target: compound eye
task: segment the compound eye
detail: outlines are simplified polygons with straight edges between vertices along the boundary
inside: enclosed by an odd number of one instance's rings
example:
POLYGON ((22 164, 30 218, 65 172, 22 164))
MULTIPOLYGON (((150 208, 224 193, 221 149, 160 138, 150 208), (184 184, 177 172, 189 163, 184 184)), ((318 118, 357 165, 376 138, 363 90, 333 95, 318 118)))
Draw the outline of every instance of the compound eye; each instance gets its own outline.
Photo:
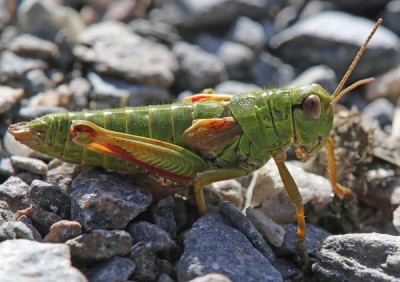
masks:
POLYGON ((321 103, 320 98, 316 95, 310 95, 304 100, 302 105, 305 113, 309 118, 313 119, 317 119, 320 117, 321 113, 321 103))

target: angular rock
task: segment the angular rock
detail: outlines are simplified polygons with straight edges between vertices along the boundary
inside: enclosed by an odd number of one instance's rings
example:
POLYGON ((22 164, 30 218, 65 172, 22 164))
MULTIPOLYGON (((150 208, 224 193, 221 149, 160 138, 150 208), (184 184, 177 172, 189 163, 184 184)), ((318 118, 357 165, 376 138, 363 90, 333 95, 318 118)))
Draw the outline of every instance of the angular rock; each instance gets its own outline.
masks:
POLYGON ((219 205, 221 211, 225 216, 225 217, 229 218, 233 226, 234 226, 243 233, 256 249, 265 257, 272 263, 276 260, 275 255, 268 243, 264 240, 262 236, 254 226, 251 221, 248 220, 245 215, 238 210, 232 203, 226 201, 222 201, 219 205))
POLYGON ((184 240, 185 250, 176 267, 178 280, 185 281, 210 273, 219 273, 224 275, 233 281, 283 281, 280 273, 271 265, 269 261, 256 250, 241 232, 231 227, 227 221, 221 214, 210 212, 200 219, 193 225, 192 229, 185 234, 184 240))
MULTIPOLYGON (((284 30, 273 37, 270 42, 270 46, 278 53, 281 58, 298 67, 304 69, 319 64, 324 64, 328 66, 338 74, 342 75, 350 65, 356 54, 358 49, 363 43, 372 29, 374 24, 372 21, 357 17, 341 12, 337 12, 330 11, 320 13, 317 15, 300 22, 284 30)), ((380 27, 379 31, 375 35, 368 46, 369 51, 365 52, 357 67, 352 74, 352 79, 355 80, 371 76, 377 73, 387 71, 398 62, 397 58, 400 52, 400 40, 395 34, 384 27, 380 27)))
POLYGON ((80 222, 85 230, 92 230, 97 228, 106 229, 121 229, 125 228, 127 224, 139 214, 147 209, 152 200, 151 194, 135 184, 132 178, 123 176, 116 174, 107 173, 103 171, 90 169, 83 172, 76 177, 72 183, 71 202, 71 219, 80 222))
POLYGON ((246 210, 246 214, 248 218, 254 225, 264 238, 273 245, 277 247, 282 246, 284 240, 285 232, 284 228, 280 225, 279 225, 274 222, 266 215, 259 210, 248 207, 246 210))
MULTIPOLYGON (((296 222, 297 218, 295 207, 288 196, 283 184, 278 170, 274 161, 271 159, 268 163, 259 170, 252 193, 251 202, 251 206, 257 207, 275 222, 279 224, 283 224, 296 222)), ((322 210, 331 202, 333 195, 331 184, 326 178, 313 174, 305 172, 302 168, 296 166, 286 161, 287 167, 298 187, 303 200, 303 205, 306 205, 307 212, 306 217, 319 216, 322 210)))
POLYGON ((83 61, 93 64, 94 68, 97 72, 120 77, 128 81, 154 86, 167 87, 171 86, 175 79, 174 74, 178 68, 178 64, 176 58, 172 52, 163 45, 156 43, 129 32, 124 26, 117 26, 111 23, 107 28, 108 22, 99 24, 95 24, 86 29, 80 36, 80 45, 74 48, 74 54, 83 61), (105 33, 97 32, 94 30, 105 28, 111 30, 115 27, 114 32, 107 33, 105 37, 105 33), (98 34, 94 37, 90 34, 98 34))
POLYGON ((25 211, 23 211, 23 215, 25 212, 26 214, 32 221, 34 225, 39 231, 43 236, 49 233, 50 229, 51 226, 57 222, 61 221, 62 219, 58 214, 51 212, 45 210, 38 206, 32 206, 32 207, 25 211))
POLYGON ((11 210, 8 203, 6 201, 2 200, 0 200, 0 223, 6 221, 14 221, 15 219, 15 213, 11 211, 11 210))
POLYGON ((175 238, 177 233, 177 227, 176 222, 174 216, 174 212, 175 202, 173 197, 169 195, 169 197, 162 199, 152 208, 151 213, 153 221, 158 227, 165 231, 173 238, 175 238))
POLYGON ((87 272, 87 276, 90 281, 102 282, 115 281, 127 281, 132 273, 135 269, 135 263, 131 260, 127 258, 121 257, 115 257, 105 261, 91 269, 87 272))
POLYGON ((22 216, 17 219, 19 220, 14 223, 14 232, 17 239, 25 239, 38 241, 42 241, 42 237, 38 230, 32 225, 32 221, 27 217, 26 216, 22 216))
POLYGON ((41 175, 46 175, 48 169, 47 164, 40 160, 32 158, 16 156, 11 156, 11 161, 14 167, 29 171, 30 172, 41 175))
POLYGON ((22 210, 28 208, 30 204, 27 198, 27 194, 29 186, 18 177, 11 176, 2 184, 0 184, 0 199, 8 203, 10 210, 15 211, 22 210))
POLYGON ((62 220, 55 223, 50 227, 50 231, 49 232, 44 239, 44 242, 55 243, 63 243, 78 236, 82 234, 82 228, 79 222, 74 221, 62 220))
POLYGON ((63 190, 59 187, 40 180, 34 180, 31 184, 28 193, 28 198, 34 203, 46 210, 52 212, 59 214, 62 218, 70 217, 70 212, 71 208, 70 204, 69 195, 63 190))
POLYGON ((92 231, 91 233, 81 235, 73 239, 70 239, 64 243, 70 247, 72 257, 77 261, 92 262, 111 258, 115 256, 123 256, 129 254, 132 244, 132 238, 127 232, 119 230, 117 231, 110 231, 97 229, 92 231))
POLYGON ((159 268, 157 264, 156 252, 151 243, 139 242, 132 247, 131 252, 129 256, 131 260, 135 263, 136 267, 134 272, 132 275, 133 278, 142 281, 150 281, 155 280, 159 273, 159 268))
POLYGON ((8 240, 11 240, 16 238, 16 235, 14 229, 15 222, 11 221, 5 221, 1 223, 0 224, 0 242, 8 240))
POLYGON ((159 253, 163 254, 166 258, 176 258, 180 253, 179 249, 175 242, 171 238, 167 232, 161 229, 155 225, 144 221, 134 223, 128 227, 128 231, 132 237, 132 244, 135 245, 138 243, 142 243, 146 244, 150 243, 155 253, 159 253))
POLYGON ((224 76, 226 76, 223 62, 216 56, 206 52, 197 46, 184 42, 177 42, 173 47, 173 51, 176 55, 180 64, 180 70, 178 74, 178 82, 182 88, 195 91, 199 91, 212 86, 223 80, 224 76))
POLYGON ((313 265, 312 270, 321 281, 350 281, 354 282, 363 281, 399 281, 400 277, 400 273, 399 269, 400 263, 400 237, 385 234, 373 233, 367 233, 363 234, 352 234, 329 236, 324 242, 318 254, 319 262, 313 265))
POLYGON ((19 240, 10 240, 0 243, 0 257, 2 257, 2 266, 0 269, 0 275, 3 281, 60 281, 83 282, 87 281, 84 275, 75 268, 71 266, 69 247, 62 244, 48 244, 40 243, 28 240, 21 239, 19 240))
POLYGON ((63 162, 50 162, 49 164, 49 168, 46 175, 46 182, 56 185, 56 184, 60 187, 66 192, 70 192, 71 188, 71 185, 72 181, 78 172, 79 168, 81 168, 77 165, 63 162))

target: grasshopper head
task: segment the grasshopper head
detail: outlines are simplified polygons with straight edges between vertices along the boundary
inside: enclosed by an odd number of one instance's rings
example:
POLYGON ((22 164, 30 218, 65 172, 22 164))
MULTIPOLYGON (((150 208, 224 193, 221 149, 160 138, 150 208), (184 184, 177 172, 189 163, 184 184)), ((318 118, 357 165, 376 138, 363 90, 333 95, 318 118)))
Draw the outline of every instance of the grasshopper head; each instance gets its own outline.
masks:
POLYGON ((49 120, 45 117, 39 118, 30 122, 22 122, 10 125, 8 129, 9 133, 14 136, 16 140, 25 145, 36 151, 46 154, 49 150, 49 146, 45 144, 45 140, 51 124, 51 120, 49 120))
POLYGON ((328 138, 333 125, 334 110, 332 103, 332 96, 323 88, 319 85, 315 84, 305 85, 294 88, 292 93, 293 97, 292 104, 293 113, 292 113, 295 136, 294 137, 294 142, 296 146, 296 154, 298 158, 304 161, 308 160, 309 156, 320 149, 324 144, 326 139, 328 138))

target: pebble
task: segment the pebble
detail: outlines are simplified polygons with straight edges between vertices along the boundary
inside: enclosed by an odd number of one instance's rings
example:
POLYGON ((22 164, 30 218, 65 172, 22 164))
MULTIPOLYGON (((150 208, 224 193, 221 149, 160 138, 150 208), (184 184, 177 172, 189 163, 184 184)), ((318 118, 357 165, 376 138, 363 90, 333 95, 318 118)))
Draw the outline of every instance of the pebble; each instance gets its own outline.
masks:
POLYGON ((180 65, 180 70, 178 74, 178 83, 182 88, 196 91, 200 91, 221 82, 226 75, 226 69, 221 59, 210 53, 203 51, 200 47, 184 42, 179 42, 174 44, 173 51, 177 57, 180 65))
POLYGON ((24 120, 32 120, 39 117, 49 114, 54 113, 60 113, 67 112, 67 111, 64 107, 52 106, 47 105, 45 106, 32 106, 22 107, 19 112, 20 117, 24 120))
POLYGON ((247 17, 239 17, 234 23, 227 36, 228 39, 234 42, 242 44, 250 48, 256 52, 258 52, 263 49, 266 44, 267 40, 266 35, 263 28, 261 24, 247 17))
POLYGON ((173 241, 168 233, 157 226, 148 222, 144 221, 140 221, 132 224, 128 227, 128 231, 132 237, 132 244, 135 245, 139 243, 146 244, 150 244, 152 249, 153 247, 154 253, 158 253, 167 258, 175 258, 181 253, 177 244, 173 241))
MULTIPOLYGON (((289 198, 282 182, 279 172, 273 159, 271 159, 267 164, 260 169, 256 179, 252 194, 251 205, 264 213, 276 223, 281 224, 294 223, 297 219, 296 211, 295 207, 289 198)), ((290 163, 286 162, 286 166, 293 177, 299 189, 308 218, 318 217, 321 211, 331 202, 333 195, 331 184, 327 179, 321 176, 305 172, 302 168, 296 166, 290 163)))
POLYGON ((15 238, 18 239, 25 239, 37 241, 42 241, 42 237, 38 230, 34 227, 31 220, 27 217, 23 215, 24 216, 18 217, 18 221, 14 222, 14 225, 13 230, 15 234, 15 238))
POLYGON ((33 158, 24 157, 18 156, 11 156, 11 161, 14 167, 25 170, 32 173, 40 175, 46 175, 48 169, 47 164, 40 160, 33 158))
POLYGON ((257 91, 261 90, 260 87, 254 84, 241 82, 239 81, 229 80, 220 83, 215 87, 215 91, 218 93, 222 93, 235 94, 247 92, 257 91))
POLYGON ((11 176, 15 174, 15 171, 10 158, 0 158, 0 175, 5 176, 11 176))
POLYGON ((174 212, 175 202, 173 196, 168 197, 160 200, 154 206, 151 210, 151 214, 153 222, 160 228, 168 233, 172 237, 170 238, 175 238, 177 234, 177 225, 174 216, 174 212))
POLYGON ((15 222, 11 221, 0 222, 0 242, 2 242, 8 240, 12 240, 16 238, 16 236, 14 228, 15 222))
POLYGON ((70 259, 70 252, 68 246, 61 244, 47 244, 36 242, 29 240, 19 239, 21 240, 9 240, 0 243, 0 255, 2 258, 2 266, 0 269, 0 275, 3 281, 60 281, 83 282, 87 281, 84 275, 74 267, 72 267, 70 259))
POLYGON ((57 161, 53 161, 49 163, 49 168, 46 175, 46 182, 50 183, 54 185, 56 184, 61 188, 68 193, 69 193, 71 189, 71 185, 72 181, 74 178, 78 173, 80 167, 78 165, 57 161))
POLYGON ((47 211, 42 208, 38 206, 33 205, 32 207, 27 210, 23 211, 26 212, 28 217, 32 220, 34 226, 38 229, 40 233, 44 236, 49 233, 51 226, 56 223, 62 220, 62 218, 57 214, 56 213, 47 211))
POLYGON ((220 200, 224 200, 234 204, 237 208, 242 209, 244 205, 244 190, 242 186, 238 181, 234 179, 230 179, 230 180, 215 182, 210 185, 210 189, 222 199, 220 200))
POLYGON ((82 227, 79 222, 66 220, 62 220, 55 223, 50 227, 50 231, 49 232, 44 238, 44 242, 53 243, 64 243, 70 239, 72 239, 81 235, 82 233, 82 227))
POLYGON ((10 176, 4 183, 0 184, 0 200, 7 202, 9 206, 10 210, 15 211, 22 210, 29 207, 29 202, 27 197, 27 193, 29 189, 29 186, 19 178, 14 176, 10 176))
POLYGON ((399 0, 395 0, 393 1, 389 1, 382 11, 380 15, 383 20, 383 25, 387 27, 393 31, 398 35, 400 35, 400 27, 395 19, 400 16, 400 2, 399 0))
POLYGON ((248 218, 253 224, 263 237, 265 239, 273 245, 273 246, 278 247, 282 246, 283 242, 284 242, 284 238, 286 231, 281 225, 277 224, 265 214, 258 210, 250 207, 246 209, 246 214, 248 218))
MULTIPOLYGON (((325 64, 335 71, 336 74, 343 74, 350 65, 355 56, 357 50, 362 44, 372 29, 374 24, 372 21, 340 12, 326 11, 297 23, 275 35, 270 42, 270 47, 274 49, 284 60, 300 68, 304 69, 319 64, 325 64), (303 42, 307 42, 305 46, 303 42), (320 28, 322 25, 324 29, 320 28)), ((396 58, 400 51, 400 39, 392 32, 384 27, 381 27, 368 46, 371 51, 364 54, 363 58, 354 70, 352 74, 352 80, 362 79, 373 75, 377 73, 386 71, 393 67, 397 62, 396 58)))
POLYGON ((170 45, 182 39, 177 29, 171 25, 165 23, 153 21, 145 19, 135 19, 129 23, 129 28, 135 33, 147 38, 152 39, 164 44, 170 45))
POLYGON ((392 124, 392 120, 394 111, 394 105, 390 101, 385 98, 378 98, 372 102, 367 105, 363 110, 362 117, 362 123, 366 129, 375 127, 373 126, 383 129, 387 126, 392 124))
POLYGON ((394 226, 399 233, 400 233, 400 206, 398 206, 393 213, 393 221, 392 221, 394 226))
POLYGON ((273 252, 271 248, 258 231, 249 219, 245 218, 247 217, 231 203, 226 201, 221 201, 219 205, 222 214, 226 217, 231 221, 232 225, 242 232, 257 250, 272 263, 276 260, 275 254, 273 252))
POLYGON ((39 180, 34 180, 31 184, 28 193, 28 197, 32 203, 39 205, 42 208, 48 211, 56 213, 64 218, 70 217, 71 208, 69 195, 62 189, 58 186, 39 180))
POLYGON ((0 114, 6 113, 8 111, 21 100, 24 95, 24 90, 22 89, 14 89, 10 87, 6 86, 0 86, 0 114))
POLYGON ((156 255, 155 250, 151 243, 139 242, 132 247, 129 257, 135 263, 136 267, 134 273, 131 275, 136 279, 142 281, 150 281, 155 280, 157 276, 159 276, 161 272, 156 255))
POLYGON ((90 233, 81 235, 65 242, 66 245, 70 248, 73 259, 76 260, 86 262, 93 262, 108 259, 117 256, 124 256, 129 254, 132 244, 132 239, 128 232, 117 230, 110 231, 101 229, 97 229, 90 232, 90 233))
POLYGON ((57 45, 53 42, 41 39, 38 37, 28 34, 22 34, 12 39, 8 45, 8 49, 18 55, 32 57, 36 57, 40 58, 44 60, 52 60, 56 59, 59 54, 59 49, 57 45))
POLYGON ((327 281, 333 279, 337 281, 399 281, 400 277, 399 269, 400 265, 400 237, 385 234, 373 233, 365 234, 350 234, 330 236, 325 240, 317 255, 320 261, 312 266, 312 270, 321 281, 327 281))
POLYGON ((256 250, 241 232, 233 228, 221 214, 210 212, 198 220, 184 236, 184 252, 177 264, 176 268, 178 280, 183 281, 187 281, 196 277, 212 273, 219 273, 224 275, 233 281, 283 281, 281 274, 277 271, 263 255, 256 250))
POLYGON ((0 222, 13 221, 15 220, 15 213, 11 211, 9 204, 5 201, 4 200, 0 200, 0 222))
POLYGON ((72 191, 70 195, 71 199, 71 219, 80 222, 85 230, 102 229, 123 229, 132 220, 138 215, 147 209, 152 200, 151 194, 134 183, 131 178, 98 170, 89 169, 79 174, 74 180, 71 185, 72 191))
POLYGON ((395 103, 400 97, 398 90, 400 86, 400 66, 395 68, 394 68, 387 72, 375 78, 375 81, 367 85, 366 90, 366 96, 369 101, 382 97, 386 98, 395 103))
POLYGON ((130 276, 135 269, 135 265, 133 261, 127 258, 123 257, 118 257, 118 256, 107 260, 96 266, 88 270, 87 277, 89 281, 103 282, 116 281, 128 281, 130 276))

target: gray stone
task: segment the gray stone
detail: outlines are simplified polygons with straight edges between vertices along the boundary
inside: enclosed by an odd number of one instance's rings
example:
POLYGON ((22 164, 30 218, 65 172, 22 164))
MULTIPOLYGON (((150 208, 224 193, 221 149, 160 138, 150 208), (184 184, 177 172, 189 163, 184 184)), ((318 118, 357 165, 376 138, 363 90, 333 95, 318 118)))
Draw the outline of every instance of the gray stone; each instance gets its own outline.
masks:
POLYGON ((92 268, 87 272, 87 276, 89 281, 96 282, 123 281, 127 281, 134 270, 135 269, 135 265, 133 261, 127 258, 121 257, 114 257, 114 258, 107 260, 96 266, 92 268))
POLYGON ((142 281, 151 281, 155 280, 158 275, 159 271, 157 264, 156 253, 154 248, 151 243, 139 242, 132 247, 131 252, 129 256, 131 260, 133 260, 136 266, 135 270, 132 276, 135 279, 142 281))
POLYGON ((33 57, 38 57, 45 60, 54 59, 59 55, 59 50, 58 46, 54 43, 50 41, 44 40, 32 35, 28 34, 21 34, 13 39, 9 42, 8 49, 16 54, 24 56, 33 57))
POLYGON ((211 87, 223 80, 226 75, 223 62, 216 56, 210 53, 207 53, 197 46, 184 42, 179 42, 173 45, 173 50, 177 57, 180 64, 180 70, 178 74, 178 82, 181 87, 185 89, 189 89, 195 91, 199 91, 209 87, 211 87))
POLYGON ((44 209, 58 214, 63 218, 70 217, 70 203, 69 196, 66 192, 56 185, 50 184, 46 182, 39 180, 34 180, 31 184, 28 193, 28 198, 34 203, 40 206, 44 209))
POLYGON ((37 174, 42 175, 46 175, 48 169, 47 164, 40 160, 32 158, 16 156, 11 156, 11 161, 14 167, 18 168, 37 174))
POLYGON ((155 206, 151 209, 151 213, 153 221, 158 227, 165 231, 173 238, 175 238, 177 234, 177 227, 176 222, 174 216, 174 212, 175 202, 173 196, 169 196, 169 197, 162 199, 154 205, 155 206))
POLYGON ((178 64, 176 58, 172 52, 163 45, 151 41, 129 32, 124 26, 120 27, 116 27, 114 32, 107 33, 107 37, 100 32, 92 31, 95 29, 112 29, 112 27, 107 27, 107 23, 95 24, 86 29, 80 37, 80 44, 74 48, 74 54, 83 61, 93 64, 94 68, 97 72, 120 77, 130 82, 162 87, 167 87, 171 86, 175 79, 174 74, 178 68, 178 64), (97 36, 91 35, 96 33, 97 36))
MULTIPOLYGON (((398 25, 398 21, 396 20, 400 15, 400 1, 398 0, 392 0, 394 1, 389 1, 382 11, 380 15, 383 20, 383 25, 387 27, 393 31, 398 35, 400 35, 400 26, 398 25)), ((384 1, 386 0, 382 0, 380 1, 384 1)), ((368 2, 372 2, 374 1, 370 1, 368 2)))
POLYGON ((252 19, 245 17, 239 17, 234 24, 230 31, 229 30, 228 38, 232 41, 242 44, 248 47, 257 52, 263 49, 267 41, 267 39, 263 28, 261 24, 252 20, 252 19))
POLYGON ((22 210, 28 208, 30 204, 27 198, 27 194, 29 186, 19 178, 14 176, 10 176, 3 184, 0 184, 0 199, 8 203, 10 210, 15 211, 22 210))
POLYGON ((20 117, 25 120, 30 120, 49 114, 54 113, 58 113, 67 112, 67 111, 64 107, 52 106, 48 105, 44 106, 37 105, 35 106, 29 106, 21 108, 19 112, 20 117))
POLYGON ((276 260, 275 254, 273 252, 271 248, 249 219, 231 203, 226 201, 221 201, 219 205, 222 213, 228 218, 229 218, 233 226, 234 226, 243 233, 256 249, 265 257, 272 263, 276 260))
MULTIPOLYGON (((325 64, 334 70, 340 76, 345 73, 355 56, 358 50, 372 30, 374 23, 365 19, 340 12, 323 12, 315 16, 300 22, 282 31, 273 37, 270 42, 270 46, 278 53, 281 58, 300 68, 304 69, 319 64, 325 64)), ((352 73, 352 79, 355 80, 371 76, 377 73, 386 71, 393 67, 398 61, 397 58, 400 52, 400 40, 395 34, 384 27, 380 27, 379 31, 375 35, 368 46, 369 51, 365 52, 362 59, 352 73)))
POLYGON ((111 258, 115 256, 123 256, 129 254, 132 244, 132 239, 129 233, 120 230, 112 231, 96 229, 90 233, 81 235, 64 243, 70 247, 72 257, 77 261, 92 262, 111 258))
POLYGON ((147 209, 153 199, 150 193, 134 183, 131 178, 115 174, 107 173, 103 171, 90 169, 83 172, 76 177, 72 183, 71 202, 71 219, 80 222, 85 230, 92 230, 97 228, 108 229, 121 229, 125 228, 127 224, 139 214, 147 209))
POLYGON ((32 221, 34 225, 39 231, 43 236, 49 233, 51 226, 56 223, 62 220, 62 217, 55 213, 47 211, 38 206, 33 205, 32 207, 27 210, 27 214, 32 221))
POLYGON ((160 22, 153 21, 146 19, 135 19, 129 23, 129 28, 135 33, 147 38, 155 39, 161 43, 164 43, 170 45, 182 39, 181 38, 177 30, 172 26, 168 24, 160 22))
POLYGON ((0 158, 0 175, 5 176, 10 176, 15 174, 15 171, 13 165, 12 167, 11 159, 9 158, 0 158))
POLYGON ((0 224, 0 242, 8 240, 11 240, 16 238, 16 235, 14 229, 15 222, 13 221, 5 221, 1 223, 0 224))
POLYGON ((4 200, 0 200, 0 223, 7 221, 14 221, 15 219, 15 213, 11 211, 9 204, 5 201, 4 200))
POLYGON ((46 0, 45 1, 39 0, 29 0, 24 2, 18 6, 17 14, 18 24, 22 31, 39 37, 47 40, 54 41, 61 32, 68 35, 70 41, 73 41, 85 26, 77 11, 76 11, 71 8, 62 6, 57 2, 46 0))
POLYGON ((215 91, 218 93, 232 94, 236 94, 256 91, 262 89, 260 87, 254 84, 249 83, 245 83, 238 81, 228 80, 230 81, 225 81, 219 84, 215 87, 215 91))
POLYGON ((398 206, 393 213, 393 224, 397 231, 400 233, 400 206, 398 206))
POLYGON ((144 221, 134 223, 128 227, 128 231, 132 237, 132 244, 136 245, 137 243, 150 244, 154 251, 154 253, 158 253, 163 254, 164 257, 176 259, 180 252, 180 251, 176 243, 171 238, 169 234, 155 225, 144 221))
POLYGON ((14 224, 13 230, 15 234, 15 238, 18 239, 25 239, 37 241, 42 241, 42 237, 38 230, 33 226, 31 221, 29 218, 25 216, 21 216, 14 224))
POLYGON ((167 89, 161 87, 128 83, 127 81, 105 75, 103 75, 93 72, 88 72, 88 79, 93 87, 90 96, 91 100, 97 102, 106 103, 112 106, 120 106, 124 103, 129 106, 137 106, 151 104, 158 104, 172 98, 167 89))
POLYGON ((58 185, 60 187, 65 191, 69 193, 71 189, 71 185, 72 181, 78 173, 80 166, 59 161, 60 160, 55 160, 51 162, 50 161, 48 171, 46 175, 46 182, 50 183, 54 185, 58 185))
POLYGON ((375 100, 380 97, 383 97, 388 99, 394 103, 396 103, 400 96, 398 90, 400 86, 400 66, 398 66, 385 73, 380 76, 377 76, 374 81, 366 86, 366 96, 369 101, 375 100))
POLYGON ((176 267, 178 279, 180 281, 187 281, 196 277, 211 273, 219 273, 224 275, 233 281, 283 281, 281 275, 270 263, 263 255, 256 250, 241 232, 231 227, 228 222, 221 214, 210 212, 200 219, 193 225, 192 229, 185 234, 184 239, 185 250, 176 267))
POLYGON ((0 257, 2 257, 2 262, 0 270, 0 274, 1 280, 5 282, 18 281, 39 281, 43 282, 60 281, 71 281, 82 282, 87 281, 84 275, 75 268, 71 266, 69 247, 62 244, 47 244, 21 239, 19 240, 10 240, 0 243, 0 257))
POLYGON ((26 73, 25 80, 24 89, 26 89, 28 95, 33 95, 38 93, 43 92, 49 89, 53 86, 54 82, 50 80, 42 69, 34 69, 26 73))
POLYGON ((400 237, 384 234, 370 233, 364 234, 351 234, 330 236, 324 242, 318 254, 319 262, 313 265, 312 270, 321 281, 350 281, 354 282, 363 281, 399 281, 400 277, 400 237))

